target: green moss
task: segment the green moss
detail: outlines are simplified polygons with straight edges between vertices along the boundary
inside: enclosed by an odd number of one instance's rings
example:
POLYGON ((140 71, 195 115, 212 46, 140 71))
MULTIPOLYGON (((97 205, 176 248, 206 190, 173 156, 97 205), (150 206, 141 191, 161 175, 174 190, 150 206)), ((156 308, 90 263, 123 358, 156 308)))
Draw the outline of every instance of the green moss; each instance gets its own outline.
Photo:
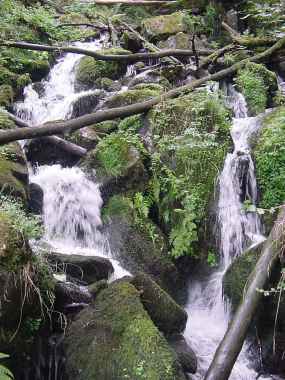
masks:
POLYGON ((135 133, 136 133, 143 127, 143 123, 141 117, 141 115, 135 115, 123 119, 119 124, 118 129, 122 131, 131 131, 135 133))
MULTIPOLYGON (((14 122, 10 119, 5 111, 0 109, 0 129, 12 129, 16 127, 14 122)), ((4 149, 8 149, 6 148, 0 147, 0 152, 4 149)), ((0 88, 0 100, 1 98, 1 86, 0 88)), ((1 104, 1 100, 0 102, 1 104)), ((7 145, 6 146, 7 148, 7 145)))
POLYGON ((238 74, 235 80, 240 90, 244 95, 248 105, 250 111, 252 115, 256 115, 262 112, 264 112, 269 102, 270 98, 278 88, 277 83, 276 74, 266 69, 265 65, 248 62, 246 66, 238 71, 238 74))
POLYGON ((127 106, 132 104, 142 102, 153 97, 157 96, 161 93, 163 89, 161 86, 149 88, 148 86, 141 86, 141 88, 136 88, 125 91, 117 94, 110 98, 104 103, 105 107, 111 108, 127 106))
MULTIPOLYGON (((114 62, 102 61, 96 60, 91 57, 86 56, 81 59, 77 67, 76 72, 76 82, 84 86, 94 86, 95 82, 99 78, 105 77, 111 79, 119 79, 126 71, 127 67, 127 63, 121 62, 114 62)), ((106 50, 98 51, 98 53, 107 54, 129 54, 129 52, 125 50, 121 49, 110 49, 106 50)))
POLYGON ((119 195, 114 195, 114 196, 110 198, 109 202, 107 204, 102 210, 102 214, 103 220, 107 221, 110 217, 111 218, 115 216, 120 217, 132 217, 133 214, 132 209, 132 203, 130 199, 126 197, 119 195))
POLYGON ((144 31, 146 35, 150 38, 154 38, 156 39, 178 33, 178 32, 182 32, 186 31, 186 26, 184 23, 184 16, 183 12, 176 12, 169 15, 165 15, 153 17, 143 20, 142 25, 144 31))
POLYGON ((77 380, 94 380, 98 379, 119 380, 127 379, 172 380, 183 380, 184 376, 180 373, 173 353, 164 338, 153 324, 140 302, 138 291, 130 284, 123 282, 111 284, 107 289, 101 291, 96 299, 96 305, 94 309, 88 308, 81 312, 67 334, 66 340, 67 352, 67 372, 77 380))
MULTIPOLYGON (((9 85, 1 85, 0 88, 0 107, 6 107, 10 106, 13 101, 14 96, 14 92, 11 86, 9 85)), ((1 114, 0 117, 1 119, 1 114)), ((1 124, 1 120, 0 122, 1 124)))
POLYGON ((228 269, 223 279, 223 286, 225 295, 230 299, 232 304, 235 309, 243 298, 243 296, 245 287, 249 276, 251 272, 254 268, 258 259, 260 250, 256 248, 245 253, 238 257, 228 269))
POLYGON ((260 189, 261 197, 261 207, 269 208, 281 205, 285 199, 285 189, 284 185, 285 181, 285 152, 284 148, 285 144, 285 107, 280 107, 275 110, 266 116, 263 121, 263 127, 261 133, 254 151, 256 166, 256 171, 257 181, 260 189))

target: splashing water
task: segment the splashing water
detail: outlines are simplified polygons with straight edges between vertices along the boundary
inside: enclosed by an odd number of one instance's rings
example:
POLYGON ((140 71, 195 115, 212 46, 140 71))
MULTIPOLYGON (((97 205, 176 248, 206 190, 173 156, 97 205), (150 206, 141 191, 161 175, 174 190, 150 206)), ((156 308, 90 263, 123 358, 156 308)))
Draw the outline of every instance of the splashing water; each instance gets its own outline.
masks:
MULTIPOLYGON (((247 199, 254 205, 257 201, 257 188, 254 170, 254 165, 250 153, 250 139, 258 130, 261 124, 259 118, 247 117, 247 110, 246 103, 242 95, 236 92, 232 86, 230 90, 230 101, 236 117, 233 122, 231 133, 235 148, 233 153, 227 155, 222 172, 219 178, 219 194, 217 214, 217 223, 220 234, 219 245, 221 260, 219 267, 214 273, 198 276, 191 281, 189 288, 189 299, 186 308, 190 317, 186 326, 185 337, 198 355, 198 370, 195 375, 191 375, 191 379, 199 380, 203 379, 212 360, 215 352, 227 329, 231 316, 230 303, 223 300, 223 293, 222 280, 225 273, 234 258, 242 253, 248 247, 264 240, 261 231, 261 224, 257 213, 246 213, 243 208, 243 201, 247 199)), ((257 378, 258 374, 252 367, 252 362, 249 352, 249 344, 246 342, 233 369, 230 380, 252 380, 257 378)))

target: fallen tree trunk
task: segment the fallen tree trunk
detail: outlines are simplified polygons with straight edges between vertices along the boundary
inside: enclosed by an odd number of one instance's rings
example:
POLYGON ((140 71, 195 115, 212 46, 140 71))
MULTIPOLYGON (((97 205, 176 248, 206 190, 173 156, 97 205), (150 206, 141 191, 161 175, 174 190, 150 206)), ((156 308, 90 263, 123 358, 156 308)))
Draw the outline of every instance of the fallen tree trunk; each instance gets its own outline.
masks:
POLYGON ((118 4, 129 5, 133 6, 134 5, 167 5, 172 4, 177 2, 174 0, 170 1, 156 0, 93 0, 94 4, 109 5, 114 5, 118 4))
MULTIPOLYGON (((78 145, 61 138, 57 136, 47 136, 40 139, 46 141, 56 146, 70 154, 80 157, 84 157, 88 150, 78 145)), ((21 128, 31 128, 29 124, 14 115, 10 113, 8 113, 9 118, 13 121, 14 121, 17 126, 21 128)))
MULTIPOLYGON (((72 46, 66 47, 36 44, 24 42, 0 41, 0 46, 4 46, 8 47, 24 49, 29 50, 40 51, 57 52, 62 53, 62 52, 78 54, 90 56, 98 60, 107 61, 132 62, 143 61, 147 60, 151 58, 161 58, 171 56, 189 56, 193 55, 193 51, 186 49, 177 49, 161 50, 157 52, 145 53, 141 53, 118 55, 105 55, 98 52, 72 46)), ((202 55, 208 54, 214 52, 208 49, 204 50, 202 49, 197 52, 202 55)))
POLYGON ((235 64, 228 68, 194 81, 186 85, 175 88, 158 96, 143 102, 122 107, 98 111, 94 113, 85 115, 77 118, 65 121, 53 123, 49 123, 36 127, 19 129, 15 130, 1 131, 0 136, 0 144, 2 144, 18 140, 40 137, 73 132, 86 126, 93 125, 102 121, 111 120, 118 118, 127 117, 136 114, 144 113, 159 103, 167 99, 176 97, 186 92, 192 91, 196 88, 211 80, 216 81, 223 79, 234 74, 249 62, 259 62, 269 57, 276 51, 285 46, 285 38, 282 38, 270 48, 265 51, 254 56, 243 60, 235 64))
POLYGON ((270 276, 272 269, 278 261, 279 254, 284 250, 285 236, 285 206, 283 206, 275 223, 270 235, 267 240, 256 265, 248 280, 243 299, 225 335, 216 352, 210 367, 206 375, 205 380, 228 380, 235 362, 241 350, 244 341, 246 337, 248 328, 253 318, 259 303, 262 297, 262 293, 258 290, 265 287, 270 276))

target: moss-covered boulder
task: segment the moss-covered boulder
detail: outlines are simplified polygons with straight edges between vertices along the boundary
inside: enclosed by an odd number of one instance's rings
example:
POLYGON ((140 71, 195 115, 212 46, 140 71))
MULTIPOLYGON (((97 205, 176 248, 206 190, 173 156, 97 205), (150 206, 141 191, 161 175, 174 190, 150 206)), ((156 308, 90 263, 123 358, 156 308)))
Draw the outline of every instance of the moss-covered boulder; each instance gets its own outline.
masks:
POLYGON ((140 301, 139 293, 132 285, 125 282, 111 284, 107 289, 101 291, 96 299, 96 304, 90 306, 78 314, 67 331, 65 339, 66 363, 66 370, 69 377, 75 380, 113 380, 138 379, 161 380, 186 380, 174 353, 168 345, 165 339, 154 325, 140 301))
POLYGON ((133 273, 140 271, 147 273, 165 289, 173 291, 178 284, 179 278, 177 269, 169 256, 165 237, 160 230, 150 219, 139 214, 132 198, 117 195, 112 197, 102 210, 106 230, 111 250, 115 253, 124 266, 133 273))
POLYGON ((167 293, 146 274, 141 272, 140 271, 130 282, 139 290, 142 302, 149 315, 154 323, 160 330, 166 334, 170 334, 182 332, 185 329, 187 320, 187 314, 184 309, 175 302, 171 296, 167 293))
MULTIPOLYGON (((0 147, 0 188, 2 193, 10 195, 21 198, 22 200, 26 202, 28 197, 28 171, 26 161, 24 155, 20 146, 18 143, 9 143, 11 144, 4 145, 0 147)), ((1 117, 1 112, 0 115, 0 121, 8 127, 11 125, 9 122, 6 125, 5 119, 1 117)))
MULTIPOLYGON (((119 79, 122 75, 126 73, 127 67, 127 62, 104 61, 100 61, 92 58, 92 57, 84 56, 79 62, 76 69, 75 78, 75 85, 78 89, 85 88, 85 89, 94 87, 96 81, 100 78, 106 77, 114 80, 119 79)), ((122 55, 131 53, 129 51, 122 49, 117 49, 116 48, 99 51, 99 53, 106 54, 122 55)))
POLYGON ((140 189, 144 187, 147 180, 148 176, 143 163, 143 158, 141 153, 127 137, 122 133, 112 133, 112 134, 101 140, 94 150, 90 151, 82 163, 82 167, 89 173, 93 171, 96 172, 96 179, 101 183, 101 187, 104 199, 108 198, 112 194, 120 193, 134 189, 140 189))
POLYGON ((72 104, 72 109, 71 118, 75 118, 92 112, 98 104, 103 95, 101 90, 96 90, 86 94, 78 97, 72 104))
POLYGON ((237 77, 235 79, 239 89, 245 97, 251 115, 253 116, 265 111, 266 107, 270 105, 270 101, 278 88, 276 74, 268 69, 263 65, 250 62, 248 62, 246 66, 238 71, 237 77))
POLYGON ((213 220, 213 214, 211 210, 211 203, 215 189, 215 181, 222 167, 230 142, 229 130, 230 124, 229 112, 218 95, 204 90, 199 90, 177 99, 168 100, 153 108, 147 115, 150 136, 152 136, 153 143, 151 148, 153 181, 151 185, 151 189, 158 213, 159 222, 168 235, 172 247, 171 252, 174 257, 188 255, 203 258, 214 245, 211 239, 211 224, 213 220))
MULTIPOLYGON (((284 150, 285 138, 285 106, 276 109, 265 116, 262 122, 262 127, 261 132, 254 149, 254 155, 256 167, 256 175, 261 197, 260 206, 266 209, 270 209, 283 204, 285 197, 285 190, 284 186, 285 176, 285 154, 284 150)), ((277 210, 273 211, 269 213, 267 212, 264 219, 266 222, 268 233, 272 226, 277 210)))
POLYGON ((163 91, 163 87, 158 85, 152 87, 148 85, 142 85, 139 87, 133 88, 129 90, 119 93, 106 100, 103 105, 104 108, 113 108, 126 106, 135 103, 143 102, 144 101, 157 96, 163 91))
POLYGON ((177 33, 186 31, 187 28, 184 22, 184 16, 183 12, 176 12, 171 14, 158 16, 153 17, 145 19, 142 23, 142 27, 144 32, 149 39, 161 39, 177 33))
POLYGON ((11 105, 13 101, 14 96, 14 92, 12 87, 9 85, 1 85, 0 88, 0 107, 7 107, 11 105))
POLYGON ((231 265, 227 270, 224 276, 223 281, 223 285, 224 293, 230 300, 234 309, 236 308, 243 298, 244 290, 246 284, 249 276, 251 272, 254 268, 256 264, 261 250, 262 244, 254 248, 245 252, 241 256, 237 257, 231 265))

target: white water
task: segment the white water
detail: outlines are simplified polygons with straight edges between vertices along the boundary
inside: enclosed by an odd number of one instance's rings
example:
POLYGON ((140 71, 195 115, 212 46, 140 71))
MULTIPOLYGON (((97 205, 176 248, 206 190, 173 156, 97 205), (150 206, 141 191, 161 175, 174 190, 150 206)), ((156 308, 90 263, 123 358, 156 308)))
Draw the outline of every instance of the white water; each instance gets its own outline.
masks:
MULTIPOLYGON (((43 239, 51 245, 52 249, 67 254, 73 254, 94 255, 109 258, 115 268, 114 278, 119 278, 129 273, 122 268, 117 261, 112 259, 107 240, 100 230, 102 225, 101 216, 102 200, 98 185, 88 179, 80 168, 64 168, 59 165, 37 167, 36 172, 30 174, 30 181, 39 184, 44 192, 43 218, 45 231, 43 239)), ((41 97, 34 89, 32 85, 27 86, 24 93, 24 102, 15 104, 17 115, 34 125, 38 125, 45 122, 68 118, 72 110, 73 101, 91 91, 76 92, 74 87, 75 71, 76 66, 82 56, 77 54, 68 53, 58 60, 58 62, 52 69, 47 79, 42 81, 44 92, 41 97)), ((98 40, 88 43, 77 43, 78 46, 94 50, 101 48, 104 36, 98 40)))
MULTIPOLYGON (((242 193, 254 205, 257 200, 257 189, 253 163, 251 158, 249 141, 251 136, 256 133, 260 125, 259 119, 247 117, 246 103, 242 95, 235 92, 233 87, 230 92, 232 106, 236 117, 233 122, 231 133, 235 148, 233 153, 229 153, 226 157, 223 170, 219 178, 219 194, 217 216, 217 222, 220 233, 220 239, 219 247, 221 258, 219 266, 211 275, 207 274, 191 281, 189 288, 189 297, 186 309, 189 315, 185 336, 198 356, 198 372, 190 379, 202 380, 212 360, 217 347, 225 333, 231 317, 231 309, 229 303, 225 302, 223 298, 222 280, 224 274, 234 258, 239 255, 252 244, 256 244, 264 239, 261 233, 261 226, 258 215, 254 213, 245 213, 241 199, 242 193), (239 177, 242 178, 244 188, 242 192, 239 177)), ((246 342, 230 376, 230 380, 252 380, 257 378, 258 374, 253 368, 252 361, 249 354, 249 346, 246 342)))

